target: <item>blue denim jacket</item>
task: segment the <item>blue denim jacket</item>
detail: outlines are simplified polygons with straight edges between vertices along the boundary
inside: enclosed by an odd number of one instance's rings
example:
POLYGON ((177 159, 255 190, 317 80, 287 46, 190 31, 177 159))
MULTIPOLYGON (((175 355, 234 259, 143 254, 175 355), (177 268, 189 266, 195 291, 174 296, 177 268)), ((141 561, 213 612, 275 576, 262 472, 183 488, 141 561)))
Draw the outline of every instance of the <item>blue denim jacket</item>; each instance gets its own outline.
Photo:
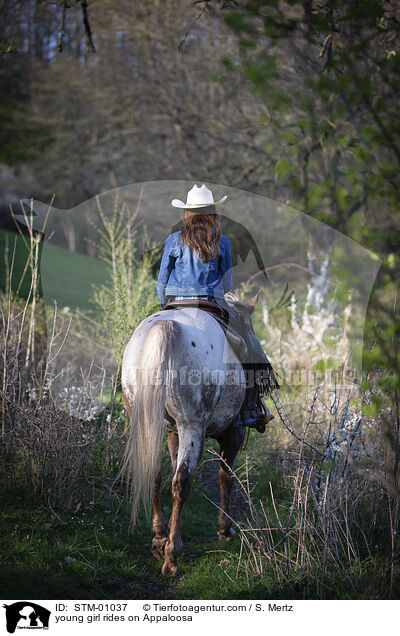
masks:
POLYGON ((194 295, 208 295, 220 298, 224 298, 224 293, 232 289, 232 272, 231 245, 229 239, 225 236, 221 236, 220 247, 220 253, 217 257, 203 263, 197 253, 182 242, 181 230, 170 235, 167 240, 165 246, 157 282, 157 291, 161 306, 165 305, 165 295, 181 295, 185 296, 194 295))

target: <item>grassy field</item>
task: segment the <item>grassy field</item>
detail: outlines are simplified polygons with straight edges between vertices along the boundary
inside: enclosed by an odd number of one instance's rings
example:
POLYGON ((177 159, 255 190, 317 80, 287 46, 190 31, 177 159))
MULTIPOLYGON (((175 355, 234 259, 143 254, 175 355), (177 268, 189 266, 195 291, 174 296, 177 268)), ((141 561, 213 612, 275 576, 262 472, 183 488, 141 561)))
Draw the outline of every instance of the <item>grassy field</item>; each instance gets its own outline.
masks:
MULTIPOLYGON (((46 304, 53 306, 53 300, 56 300, 59 308, 65 307, 85 309, 93 309, 90 299, 94 288, 109 281, 109 275, 106 263, 102 261, 77 252, 72 252, 50 243, 45 243, 41 248, 41 259, 40 268, 42 293, 46 304)), ((13 269, 12 284, 13 290, 17 288, 21 279, 29 253, 22 237, 6 230, 0 229, 0 288, 6 290, 7 269, 5 265, 5 252, 8 245, 8 271, 10 271, 15 239, 16 243, 15 257, 13 269)), ((30 288, 30 274, 28 269, 21 287, 21 296, 26 298, 30 288)))

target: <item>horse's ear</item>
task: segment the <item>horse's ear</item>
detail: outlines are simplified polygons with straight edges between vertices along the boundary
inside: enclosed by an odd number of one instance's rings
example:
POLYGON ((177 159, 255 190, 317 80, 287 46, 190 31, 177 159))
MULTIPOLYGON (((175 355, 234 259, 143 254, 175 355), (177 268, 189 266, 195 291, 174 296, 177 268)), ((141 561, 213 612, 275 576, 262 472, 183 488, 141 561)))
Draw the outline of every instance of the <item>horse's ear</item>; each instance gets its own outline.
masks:
POLYGON ((251 312, 252 314, 255 309, 257 304, 258 298, 261 293, 261 289, 259 289, 255 296, 249 300, 247 304, 249 305, 251 309, 251 312))
POLYGON ((259 289, 259 290, 254 297, 251 298, 248 302, 248 303, 253 309, 254 310, 257 304, 259 296, 261 293, 262 289, 259 289))

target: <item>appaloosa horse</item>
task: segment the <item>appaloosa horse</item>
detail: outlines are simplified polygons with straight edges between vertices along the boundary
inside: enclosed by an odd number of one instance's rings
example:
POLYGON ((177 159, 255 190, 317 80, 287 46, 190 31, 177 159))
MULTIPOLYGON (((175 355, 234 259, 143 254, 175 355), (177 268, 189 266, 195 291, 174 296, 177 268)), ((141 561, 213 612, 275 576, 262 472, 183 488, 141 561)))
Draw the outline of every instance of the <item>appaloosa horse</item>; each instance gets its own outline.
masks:
MULTIPOLYGON (((215 438, 219 443, 222 457, 218 479, 221 500, 218 537, 229 541, 234 535, 228 515, 232 478, 231 470, 242 441, 241 427, 236 424, 245 394, 245 381, 243 369, 237 356, 228 343, 222 328, 210 314, 194 307, 176 310, 162 310, 145 319, 134 332, 124 352, 122 367, 122 388, 130 424, 129 437, 126 449, 123 471, 127 470, 132 504, 132 521, 135 522, 141 501, 148 512, 152 501, 153 507, 153 529, 155 533, 152 543, 152 554, 159 559, 164 559, 162 574, 175 576, 178 571, 178 557, 182 552, 181 527, 182 509, 190 491, 192 473, 201 458, 205 437, 215 438), (160 469, 164 424, 168 427, 168 446, 172 462, 172 513, 169 526, 163 511, 160 494, 161 484, 161 473, 160 469)), ((249 322, 259 295, 247 303, 231 301, 249 322)))

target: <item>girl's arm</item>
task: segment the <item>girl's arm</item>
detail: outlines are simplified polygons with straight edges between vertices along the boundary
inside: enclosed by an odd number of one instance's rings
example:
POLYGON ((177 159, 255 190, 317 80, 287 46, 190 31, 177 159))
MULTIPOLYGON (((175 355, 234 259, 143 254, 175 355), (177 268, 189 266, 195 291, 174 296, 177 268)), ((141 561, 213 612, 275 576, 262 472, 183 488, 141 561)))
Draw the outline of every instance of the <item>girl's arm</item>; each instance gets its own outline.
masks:
POLYGON ((157 292, 159 299, 161 308, 165 303, 165 290, 171 273, 175 266, 176 256, 172 255, 172 250, 174 243, 172 235, 170 235, 167 240, 165 245, 160 267, 159 273, 157 281, 157 292))
POLYGON ((225 293, 231 290, 233 286, 232 273, 232 267, 233 269, 231 254, 231 244, 228 238, 224 236, 225 237, 221 237, 221 244, 224 240, 224 248, 222 251, 221 268, 222 280, 225 293))

